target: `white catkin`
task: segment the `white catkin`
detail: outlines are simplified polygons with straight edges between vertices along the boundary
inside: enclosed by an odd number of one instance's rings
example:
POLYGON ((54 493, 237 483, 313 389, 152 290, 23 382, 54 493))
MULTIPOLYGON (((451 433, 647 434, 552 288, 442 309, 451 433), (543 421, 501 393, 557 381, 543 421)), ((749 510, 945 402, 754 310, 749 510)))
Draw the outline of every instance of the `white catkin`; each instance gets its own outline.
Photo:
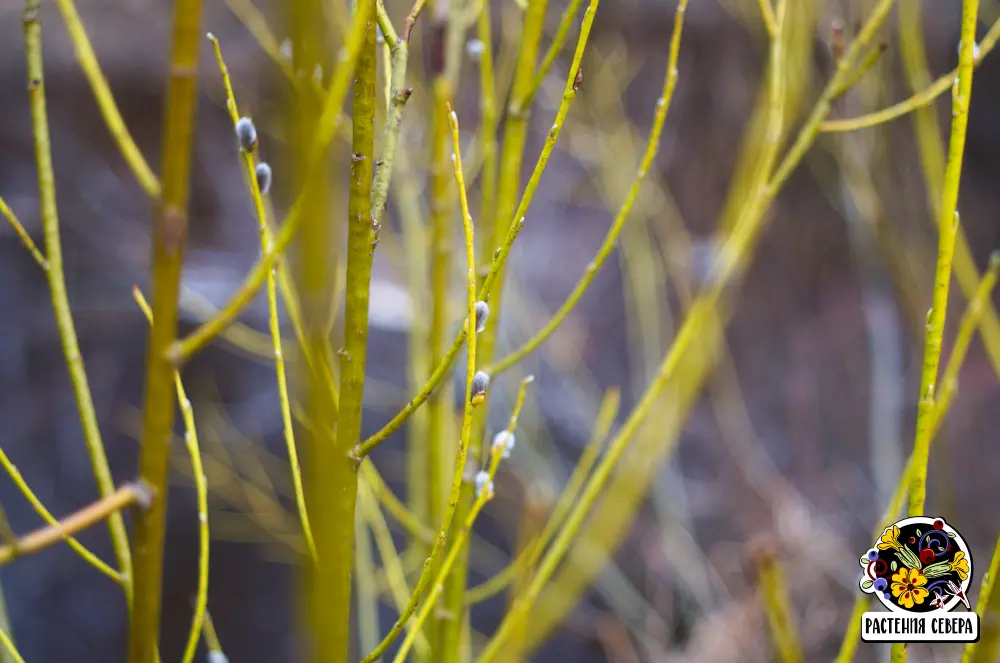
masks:
POLYGON ((257 132, 253 121, 248 117, 241 117, 237 122, 235 126, 235 132, 241 148, 245 151, 251 151, 255 148, 257 141, 257 132))
POLYGON ((488 374, 482 371, 475 372, 472 382, 472 390, 471 388, 472 397, 485 393, 489 386, 490 378, 488 374))
POLYGON ((259 162, 255 169, 255 174, 259 190, 262 195, 268 194, 272 181, 272 170, 269 164, 265 162, 259 162))
POLYGON ((480 333, 485 330, 490 311, 488 304, 484 301, 478 301, 475 306, 476 320, 476 332, 480 333))
POLYGON ((502 457, 506 459, 510 458, 512 452, 515 447, 516 439, 515 435, 505 430, 496 433, 492 443, 494 449, 502 448, 502 457))
POLYGON ((466 51, 468 56, 474 61, 478 61, 485 51, 485 44, 482 40, 476 39, 470 39, 466 45, 466 51))
POLYGON ((487 491, 487 495, 491 495, 493 491, 493 483, 488 472, 481 470, 475 475, 475 494, 477 498, 482 495, 483 491, 487 491))

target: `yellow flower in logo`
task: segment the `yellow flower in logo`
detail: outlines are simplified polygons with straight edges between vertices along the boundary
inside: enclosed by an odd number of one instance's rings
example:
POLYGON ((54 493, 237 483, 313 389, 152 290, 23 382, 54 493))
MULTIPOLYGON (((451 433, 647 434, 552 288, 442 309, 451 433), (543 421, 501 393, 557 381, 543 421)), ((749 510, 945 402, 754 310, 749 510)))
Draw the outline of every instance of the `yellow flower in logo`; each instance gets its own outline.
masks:
POLYGON ((914 604, 922 604, 924 600, 929 594, 928 590, 924 587, 928 581, 920 570, 904 567, 892 576, 891 592, 901 606, 907 609, 913 608, 914 604))
POLYGON ((951 570, 955 571, 963 581, 968 577, 969 571, 969 565, 964 552, 958 551, 953 559, 949 564, 951 570))
POLYGON ((891 527, 886 529, 880 538, 877 544, 878 549, 883 550, 893 549, 898 550, 900 549, 900 544, 898 540, 900 533, 900 528, 894 525, 891 527))

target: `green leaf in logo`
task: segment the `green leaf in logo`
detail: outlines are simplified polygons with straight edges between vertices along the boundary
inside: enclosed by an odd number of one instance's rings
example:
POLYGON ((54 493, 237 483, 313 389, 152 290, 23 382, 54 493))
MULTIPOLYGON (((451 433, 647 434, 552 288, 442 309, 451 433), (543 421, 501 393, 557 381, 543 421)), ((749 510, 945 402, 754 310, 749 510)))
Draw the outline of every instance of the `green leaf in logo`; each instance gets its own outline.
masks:
POLYGON ((874 583, 871 579, 868 579, 863 582, 862 587, 862 588, 866 590, 871 588, 872 587, 874 583))
POLYGON ((890 564, 890 569, 893 573, 897 570, 898 566, 897 562, 894 559, 890 564))

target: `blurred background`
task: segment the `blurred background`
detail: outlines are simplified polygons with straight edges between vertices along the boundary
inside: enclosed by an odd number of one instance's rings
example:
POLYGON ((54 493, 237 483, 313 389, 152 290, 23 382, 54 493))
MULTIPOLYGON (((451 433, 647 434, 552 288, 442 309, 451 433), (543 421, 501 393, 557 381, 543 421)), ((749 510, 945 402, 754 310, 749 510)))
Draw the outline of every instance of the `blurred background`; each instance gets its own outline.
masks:
MULTIPOLYGON (((618 474, 636 493, 606 506, 620 535, 606 564, 602 537, 584 538, 567 563, 594 570, 594 584, 571 606, 550 595, 530 636, 532 661, 774 661, 748 550, 760 539, 774 544, 786 569, 799 630, 809 661, 834 657, 857 594, 858 564, 911 448, 923 337, 936 254, 934 143, 944 150, 951 102, 945 93, 927 112, 856 132, 823 134, 776 200, 767 231, 731 303, 732 321, 719 348, 691 361, 715 362, 698 392, 668 388, 618 474)), ((587 441, 606 390, 620 388, 619 425, 647 386, 715 255, 717 233, 728 229, 761 131, 755 116, 768 44, 756 0, 690 0, 679 60, 679 80, 655 162, 613 256, 565 323, 542 348, 493 386, 491 430, 504 426, 521 375, 538 376, 520 421, 516 453, 503 466, 472 546, 470 586, 505 567, 520 535, 550 509, 587 441)), ((542 326, 584 273, 635 175, 662 85, 676 4, 670 0, 604 0, 583 62, 584 82, 510 258, 499 353, 515 348, 542 326)), ((45 2, 42 15, 46 81, 69 292, 104 438, 117 484, 135 477, 147 327, 130 294, 135 283, 146 289, 152 207, 107 132, 54 3, 45 2)), ((212 538, 209 608, 231 662, 294 660, 295 568, 302 557, 273 374, 266 359, 219 339, 184 369, 206 456, 212 538)), ((0 444, 57 518, 97 497, 43 275, 7 224, 0 229, 0 444)), ((258 237, 208 41, 202 59, 182 331, 188 331, 235 289, 259 254, 258 237)), ((396 176, 374 268, 364 435, 376 431, 407 402, 407 335, 428 309, 409 294, 406 248, 398 232, 403 214, 426 218, 428 92, 423 53, 432 18, 430 7, 413 32, 409 77, 415 90, 404 115, 401 149, 418 188, 407 190, 396 176)), ((15 639, 27 661, 122 661, 128 623, 120 591, 63 545, 1 568, 0 577, 15 639)), ((1000 461, 992 443, 1000 400, 994 366, 977 337, 961 375, 959 395, 932 452, 927 509, 958 527, 983 572, 997 536, 995 480, 1000 461)), ((132 135, 156 170, 170 21, 169 4, 145 0, 78 0, 78 8, 132 135)), ((251 0, 206 0, 203 28, 220 38, 242 111, 255 117, 265 157, 275 166, 275 203, 281 210, 296 190, 281 177, 285 146, 276 115, 288 81, 245 25, 255 14, 251 0)), ((972 262, 982 271, 999 238, 1000 60, 990 54, 977 70, 959 208, 972 262)), ((18 2, 0 6, 0 193, 39 243, 41 234, 18 2)), ((849 42, 872 0, 795 0, 794 91, 788 120, 794 132, 833 70, 835 24, 849 42)), ((178 658, 189 626, 196 574, 197 522, 189 461, 178 442, 170 501, 162 656, 178 658)), ((880 33, 888 48, 855 90, 836 103, 832 117, 850 117, 891 105, 925 86, 900 56, 906 46, 895 11, 880 33)), ((960 1, 904 2, 919 6, 929 81, 956 66, 960 1)), ((559 104, 575 41, 576 28, 539 92, 524 163, 526 181, 559 104)), ((481 155, 472 136, 480 115, 474 45, 463 66, 456 105, 473 170, 481 155)), ((499 80, 511 74, 521 10, 513 0, 492 1, 499 80)), ((405 495, 404 428, 375 454, 375 463, 399 495, 405 495)), ((19 534, 42 524, 6 475, 0 478, 0 501, 19 534)), ((472 629, 489 636, 506 610, 502 593, 472 608, 472 629)), ((956 660, 958 645, 913 647, 911 661, 956 660)), ((112 558, 106 527, 93 527, 78 538, 105 559, 112 558)), ((266 331, 266 300, 260 298, 240 320, 249 328, 266 331)), ((955 284, 944 357, 967 299, 955 284)), ((280 4, 256 1, 280 45, 280 4)), ((1000 4, 982 1, 980 35, 1000 16, 1000 4)), ((453 320, 462 320, 462 277, 456 265, 453 320)), ((861 644, 857 660, 883 660, 886 648, 861 644)), ((386 0, 388 14, 400 26, 410 3, 386 0)), ((550 1, 547 30, 554 33, 565 2, 550 1)), ((350 143, 340 139, 332 151, 345 157, 350 143)), ((382 624, 396 618, 385 599, 382 624)))

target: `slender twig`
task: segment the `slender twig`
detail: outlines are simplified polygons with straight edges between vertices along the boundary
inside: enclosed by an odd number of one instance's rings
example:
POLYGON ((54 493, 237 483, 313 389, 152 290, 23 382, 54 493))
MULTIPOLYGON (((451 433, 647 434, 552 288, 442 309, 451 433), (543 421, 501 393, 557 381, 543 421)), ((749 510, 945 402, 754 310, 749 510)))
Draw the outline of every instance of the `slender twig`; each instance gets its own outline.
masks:
POLYGON ((494 374, 501 373, 520 361, 537 348, 557 329, 574 308, 595 278, 598 271, 614 249, 625 222, 630 214, 643 182, 658 153, 659 141, 677 82, 677 68, 686 2, 680 2, 678 6, 670 44, 666 74, 661 94, 655 105, 655 114, 646 149, 638 168, 637 174, 596 255, 588 265, 585 273, 566 300, 542 329, 520 347, 487 370, 494 374))
MULTIPOLYGON (((317 370, 315 359, 306 344, 299 303, 291 283, 292 279, 286 261, 281 261, 267 275, 270 333, 271 337, 268 341, 268 356, 274 358, 281 392, 286 442, 291 434, 290 416, 287 412, 287 384, 284 367, 285 360, 280 347, 280 327, 276 333, 274 328, 277 323, 276 298, 273 291, 276 278, 291 323, 304 358, 308 364, 310 370, 317 370)), ((255 173, 255 163, 252 152, 242 151, 241 156, 245 168, 251 195, 258 218, 262 255, 269 255, 273 250, 274 241, 255 173)), ((238 109, 228 69, 221 54, 220 46, 213 34, 209 33, 208 38, 212 43, 222 78, 226 97, 226 107, 235 126, 239 119, 238 109)), ((269 32, 262 16, 251 17, 257 31, 269 32)), ((290 460, 295 473, 297 465, 297 456, 294 451, 294 445, 289 445, 290 460)), ((237 328, 238 323, 233 323, 231 327, 219 333, 225 337, 237 328)), ((337 400, 336 388, 331 379, 330 395, 333 400, 337 400)), ((304 506, 300 500, 299 505, 300 513, 304 513, 304 506)), ((243 9, 250 11, 256 11, 251 5, 243 9)), ((308 529, 307 516, 302 524, 308 529)), ((249 328, 244 336, 253 333, 249 328)), ((294 83, 301 80, 293 76, 294 83)))
POLYGON ((24 659, 18 651, 14 643, 8 633, 2 629, 0 629, 0 642, 8 653, 12 656, 17 663, 25 663, 24 659))
POLYGON ((135 142, 125 124, 106 79, 100 67, 73 0, 55 0, 66 24, 67 30, 74 47, 74 52, 94 95, 103 118, 128 165, 145 192, 154 198, 160 195, 160 184, 135 142))
POLYGON ((11 209, 0 195, 0 212, 9 222, 22 242, 42 269, 48 272, 49 268, 49 264, 32 239, 11 209))
POLYGON ((19 538, 16 543, 0 546, 0 567, 17 558, 28 556, 59 542, 105 519, 127 507, 136 504, 145 508, 159 500, 153 500, 154 493, 149 486, 141 482, 126 484, 106 497, 82 509, 58 522, 56 526, 47 526, 19 538))
MULTIPOLYGON (((62 251, 46 104, 41 46, 41 30, 38 0, 25 0, 24 23, 28 89, 31 111, 45 249, 49 265, 47 272, 53 309, 80 417, 85 440, 100 495, 105 498, 113 494, 114 486, 99 427, 68 299, 62 260, 62 251)), ((108 517, 108 523, 128 606, 132 606, 133 586, 131 553, 123 518, 115 511, 108 517)))
POLYGON ((378 0, 376 4, 376 13, 378 25, 381 31, 384 40, 387 46, 391 49, 395 48, 399 40, 398 35, 386 11, 382 0, 378 0))
MULTIPOLYGON (((889 13, 894 0, 881 0, 872 10, 867 20, 788 151, 765 186, 742 211, 733 231, 722 250, 724 258, 717 267, 707 291, 697 298, 652 381, 623 427, 611 443, 607 452, 540 566, 526 595, 520 599, 478 659, 478 663, 486 663, 493 660, 518 622, 525 617, 532 602, 554 572, 621 456, 667 383, 672 379, 685 352, 706 326, 718 324, 715 306, 720 300, 725 286, 740 273, 740 262, 751 252, 765 225, 766 211, 780 187, 794 170, 819 132, 819 125, 830 111, 830 103, 860 55, 889 13)), ((780 58, 775 61, 772 54, 772 65, 780 67, 784 64, 780 58)), ((780 69, 771 76, 783 77, 780 69)))
POLYGON ((989 568, 982 578, 977 602, 974 611, 981 618, 982 624, 979 640, 965 645, 960 663, 986 663, 997 660, 998 647, 1000 636, 1000 626, 998 626, 997 614, 1000 610, 1000 592, 996 592, 996 577, 1000 570, 1000 537, 995 545, 989 568))
POLYGON ((345 46, 346 57, 342 59, 333 76, 332 82, 326 95, 311 146, 305 178, 302 184, 302 191, 289 212, 275 238, 271 252, 263 256, 254 266, 241 285, 214 317, 204 323, 187 337, 174 343, 166 354, 169 360, 179 364, 209 342, 234 320, 253 299, 265 281, 267 275, 290 244, 303 222, 306 197, 316 175, 321 169, 323 159, 334 136, 341 126, 343 116, 340 110, 347 95, 364 37, 367 22, 373 10, 371 3, 362 2, 355 16, 352 29, 345 46))
MULTIPOLYGON (((54 528, 59 526, 58 521, 44 505, 30 488, 17 468, 10 460, 4 451, 0 448, 0 463, 14 482, 16 486, 29 502, 35 510, 49 526, 54 528)), ((67 537, 66 542, 80 557, 117 583, 122 583, 122 578, 119 572, 115 570, 82 545, 79 541, 72 537, 67 537)))
MULTIPOLYGON (((272 270, 267 276, 267 291, 269 310, 269 326, 279 394, 285 442, 290 464, 298 514, 309 553, 314 562, 318 559, 305 501, 301 472, 294 435, 285 366, 277 307, 276 270, 272 270)), ((256 165, 253 153, 241 149, 241 154, 255 211, 258 217, 258 224, 261 246, 263 254, 270 253, 273 240, 268 227, 262 194, 255 172, 256 165)), ((227 107, 234 126, 239 122, 239 116, 228 70, 222 55, 218 40, 213 35, 209 34, 224 83, 227 100, 227 107)))
MULTIPOLYGON (((406 40, 395 39, 391 44, 388 36, 386 42, 390 48, 391 70, 391 78, 389 82, 390 102, 386 115, 382 141, 382 153, 379 160, 375 165, 371 196, 371 212, 374 223, 380 224, 386 207, 388 194, 401 128, 403 109, 413 90, 405 87, 408 58, 408 44, 406 40)), ((387 34, 383 27, 383 36, 387 34)))
MULTIPOLYGON (((933 443, 957 391, 957 376, 964 362, 970 343, 983 311, 989 302, 1000 271, 1000 253, 994 253, 991 257, 989 267, 979 285, 960 322, 959 331, 941 381, 942 389, 936 402, 934 419, 932 423, 930 443, 933 443)), ((899 515, 915 466, 915 449, 909 457, 905 470, 898 480, 895 490, 873 533, 873 538, 877 538, 899 515)), ((835 663, 848 663, 853 660, 860 634, 861 618, 869 597, 862 594, 857 597, 851 617, 835 663)))
POLYGON ((842 87, 844 92, 853 88, 862 78, 876 63, 888 48, 888 42, 882 41, 870 50, 868 54, 865 58, 855 69, 851 77, 845 81, 842 87))
MULTIPOLYGON (((432 640, 432 646, 436 646, 441 663, 454 663, 460 656, 460 637, 467 570, 467 548, 462 543, 460 548, 454 546, 465 541, 457 530, 464 528, 474 498, 472 482, 456 474, 456 478, 465 479, 453 485, 448 507, 453 513, 450 530, 446 530, 454 548, 449 554, 452 564, 459 560, 452 574, 444 576, 446 580, 444 609, 438 620, 437 641, 432 640)), ((479 356, 476 323, 476 264, 473 226, 463 168, 457 115, 448 104, 448 120, 451 131, 453 173, 457 184, 466 246, 467 272, 466 276, 467 316, 466 320, 469 360, 468 373, 469 387, 479 356)), ((469 452, 469 445, 474 444, 471 452, 473 468, 478 464, 478 442, 482 437, 482 426, 475 425, 470 392, 466 394, 460 446, 465 452, 469 452)), ((432 572, 437 573, 442 569, 434 568, 432 572)))
MULTIPOLYGON (((182 662, 189 663, 193 660, 202 628, 207 602, 210 539, 208 522, 207 481, 203 467, 193 411, 190 400, 187 396, 179 373, 174 371, 175 388, 185 429, 185 444, 191 460, 193 480, 195 486, 198 508, 199 530, 199 552, 197 588, 195 600, 195 610, 189 635, 182 662)), ((133 289, 133 296, 151 326, 153 322, 152 311, 137 285, 136 285, 133 289)))
POLYGON ((959 55, 959 76, 953 95, 951 131, 948 160, 946 166, 939 226, 940 236, 932 308, 928 315, 924 360, 920 387, 914 451, 917 472, 910 479, 908 512, 911 516, 922 515, 925 498, 928 454, 935 407, 935 393, 947 307, 956 233, 959 222, 957 204, 972 85, 974 41, 978 15, 978 0, 963 0, 961 43, 959 55))
POLYGON ((583 0, 570 0, 564 10, 557 29, 530 85, 523 97, 523 105, 526 107, 530 105, 555 61, 561 52, 571 27, 583 0))
MULTIPOLYGON (((448 119, 450 123, 455 151, 453 157, 455 176, 459 184, 467 259, 467 295, 468 315, 465 326, 469 332, 464 408, 461 437, 458 442, 449 497, 442 521, 437 543, 432 546, 414 591, 409 602, 380 645, 363 659, 363 663, 370 663, 380 658, 397 637, 421 600, 436 569, 436 562, 447 541, 455 514, 461 489, 472 426, 473 410, 478 402, 473 397, 473 384, 476 373, 476 293, 475 260, 473 224, 465 191, 459 140, 457 116, 449 110, 448 119)), ((420 628, 415 626, 411 633, 420 628)))
MULTIPOLYGON (((478 300, 487 300, 513 245, 525 221, 524 214, 532 201, 540 180, 560 134, 567 114, 577 92, 574 82, 588 40, 594 17, 595 6, 600 0, 593 0, 584 15, 574 58, 560 105, 557 111, 555 121, 548 133, 532 174, 522 196, 502 244, 495 250, 489 271, 479 288, 478 300)), ((463 325, 444 357, 424 386, 386 426, 359 445, 354 454, 362 458, 387 438, 404 423, 415 410, 421 406, 449 372, 451 365, 466 339, 466 329, 463 325)))
POLYGON ((137 519, 134 536, 136 552, 136 598, 131 627, 129 663, 155 663, 159 634, 165 534, 166 498, 171 439, 175 413, 174 368, 164 354, 174 340, 177 326, 180 285, 188 223, 187 214, 194 119, 197 95, 196 86, 200 37, 202 0, 177 0, 174 7, 171 67, 166 96, 161 189, 153 232, 151 277, 153 322, 147 349, 147 363, 140 459, 140 476, 163 497, 137 519))
MULTIPOLYGON (((383 564, 391 596, 397 610, 403 612, 411 594, 406 578, 405 570, 384 517, 372 492, 372 487, 363 481, 359 485, 359 499, 360 513, 370 529, 383 564)), ((420 632, 415 644, 418 654, 428 656, 431 652, 426 636, 420 632)), ((374 649, 380 640, 376 639, 365 650, 374 649)))
MULTIPOLYGON (((17 538, 12 528, 6 512, 0 504, 0 545, 9 545, 12 547, 16 548, 17 542, 17 538)), ((0 598, 0 602, 2 602, 2 598, 0 598)))
MULTIPOLYGON (((482 151, 482 167, 480 181, 480 227, 492 229, 496 225, 497 212, 496 208, 497 194, 497 135, 498 131, 497 104, 497 84, 493 58, 492 27, 489 7, 485 6, 477 15, 477 36, 482 45, 482 52, 479 56, 480 102, 480 147, 482 151)), ((495 249, 490 243, 481 239, 479 257, 480 273, 483 277, 489 271, 495 249)))
POLYGON ((17 663, 22 660, 17 652, 15 643, 12 634, 13 630, 11 626, 9 615, 9 611, 2 587, 0 587, 0 640, 4 646, 0 651, 0 663, 17 663))
POLYGON ((498 593, 508 586, 521 571, 533 569, 535 565, 556 532, 560 529, 570 508, 576 501, 594 464, 599 456, 604 441, 617 414, 620 400, 620 392, 616 389, 609 389, 602 400, 590 438, 564 487, 540 535, 520 553, 512 563, 480 585, 470 589, 467 593, 466 602, 471 605, 482 601, 498 593))
MULTIPOLYGON (((935 222, 939 220, 942 184, 944 180, 946 156, 936 109, 931 105, 914 110, 912 117, 918 146, 929 211, 935 222)), ((905 3, 900 6, 898 14, 900 28, 899 50, 911 90, 916 91, 926 89, 930 84, 930 77, 925 50, 922 9, 918 3, 905 3)), ((966 235, 961 226, 957 230, 954 260, 955 277, 963 293, 970 302, 973 298, 982 279, 966 235)), ((980 323, 980 333, 984 348, 995 373, 1000 377, 1000 318, 991 300, 986 300, 980 323)))
POLYGON ((225 0, 227 6, 248 31, 261 48, 283 72, 288 80, 295 83, 297 79, 291 65, 291 59, 282 54, 281 47, 270 28, 267 19, 254 4, 251 0, 225 0))
MULTIPOLYGON (((449 140, 446 104, 450 101, 452 91, 444 72, 444 63, 436 56, 430 59, 439 70, 431 72, 433 97, 428 119, 429 165, 428 169, 429 211, 427 258, 430 268, 430 321, 425 352, 432 366, 440 364, 447 336, 451 329, 451 308, 450 287, 453 277, 453 212, 452 179, 447 157, 449 140)), ((425 439, 422 444, 424 457, 422 461, 426 474, 424 508, 432 520, 445 511, 446 469, 446 452, 453 447, 451 440, 455 437, 452 414, 453 390, 450 381, 440 385, 431 393, 427 403, 425 439)), ((445 30, 435 28, 431 31, 432 51, 447 51, 443 43, 445 30)), ((434 629, 428 629, 431 650, 441 651, 434 629)))
POLYGON ((758 580, 763 597, 763 601, 769 624, 772 641, 777 658, 782 663, 803 663, 805 659, 799 642, 786 582, 783 570, 777 558, 777 553, 770 544, 761 542, 759 549, 752 551, 757 568, 758 580))
MULTIPOLYGON (((445 587, 444 582, 450 573, 460 550, 467 548, 466 543, 476 519, 484 506, 493 497, 492 484, 504 454, 504 447, 492 446, 488 469, 488 480, 479 492, 452 544, 448 554, 438 571, 433 583, 431 591, 421 608, 412 626, 398 651, 393 663, 404 663, 406 656, 415 639, 445 587)), ((534 380, 533 376, 529 376, 522 381, 512 414, 506 432, 508 436, 513 434, 516 428, 518 416, 523 403, 527 386, 534 380)))
POLYGON ((426 3, 426 0, 415 0, 414 4, 411 9, 404 22, 401 38, 405 41, 409 41, 410 34, 416 22, 426 3))
POLYGON ((774 10, 770 0, 758 0, 758 2, 765 27, 769 36, 773 38, 777 31, 777 27, 774 10))
POLYGON ((436 368, 434 372, 420 390, 392 420, 376 433, 358 445, 354 452, 355 457, 363 458, 400 427, 419 407, 423 405, 434 390, 449 373, 452 363, 459 352, 466 338, 466 332, 464 326, 436 368))
MULTIPOLYGON (((203 635, 208 653, 215 652, 222 654, 223 650, 212 620, 210 613, 206 609, 203 622, 203 635)), ((209 658, 209 663, 216 663, 213 659, 209 658)))
POLYGON ((363 502, 372 500, 367 496, 363 486, 359 484, 358 501, 361 508, 356 516, 354 524, 355 529, 354 536, 355 554, 354 565, 357 635, 359 649, 366 651, 375 647, 380 640, 379 599, 377 583, 377 567, 367 515, 364 511, 363 502))
MULTIPOLYGON (((518 52, 506 110, 506 119, 497 176, 496 213, 490 216, 491 225, 484 228, 481 252, 486 255, 499 243, 501 235, 520 222, 514 211, 522 179, 522 169, 528 132, 528 123, 533 103, 533 86, 535 81, 548 1, 536 0, 528 5, 524 15, 518 52)), ((444 613, 452 618, 447 621, 442 620, 442 648, 445 663, 457 663, 461 656, 460 640, 468 572, 468 549, 457 551, 458 558, 455 569, 447 581, 444 613)), ((485 365, 493 361, 503 305, 504 283, 504 266, 499 265, 495 285, 488 296, 491 314, 481 335, 479 359, 485 365)), ((464 521, 474 501, 474 486, 467 482, 461 493, 457 510, 456 527, 464 521)), ((472 439, 478 440, 484 438, 487 417, 485 412, 475 419, 472 439)), ((575 93, 578 88, 579 63, 575 62, 570 71, 567 89, 575 93)), ((472 450, 474 464, 480 463, 478 447, 472 450)), ((581 36, 585 35, 588 15, 584 15, 581 36)), ((587 9, 593 19, 593 4, 587 9)))
MULTIPOLYGON (((961 64, 953 70, 935 80, 929 87, 894 105, 879 111, 852 118, 824 121, 821 125, 821 132, 843 132, 873 127, 891 121, 932 103, 941 95, 951 89, 959 75, 961 64)), ((978 46, 978 53, 971 63, 976 68, 993 49, 1000 38, 1000 18, 993 24, 978 46)))

